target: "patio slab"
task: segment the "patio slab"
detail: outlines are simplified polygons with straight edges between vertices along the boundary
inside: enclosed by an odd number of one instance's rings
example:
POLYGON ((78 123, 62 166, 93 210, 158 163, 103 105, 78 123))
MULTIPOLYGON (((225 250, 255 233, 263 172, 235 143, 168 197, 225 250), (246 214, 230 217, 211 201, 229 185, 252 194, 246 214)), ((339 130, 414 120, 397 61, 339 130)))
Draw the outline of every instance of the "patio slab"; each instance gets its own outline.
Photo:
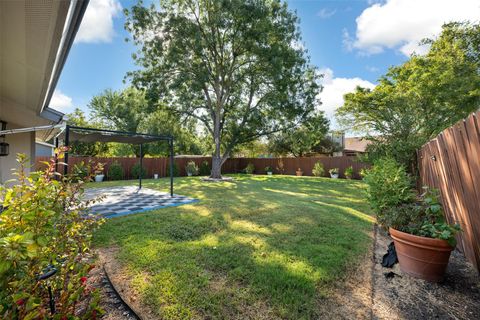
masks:
POLYGON ((121 186, 118 187, 92 188, 85 190, 85 199, 88 200, 100 196, 104 196, 103 200, 96 203, 90 207, 91 213, 101 215, 107 218, 115 217, 137 213, 169 207, 198 202, 196 199, 174 194, 172 198, 169 193, 159 191, 146 188, 139 189, 137 186, 121 186))

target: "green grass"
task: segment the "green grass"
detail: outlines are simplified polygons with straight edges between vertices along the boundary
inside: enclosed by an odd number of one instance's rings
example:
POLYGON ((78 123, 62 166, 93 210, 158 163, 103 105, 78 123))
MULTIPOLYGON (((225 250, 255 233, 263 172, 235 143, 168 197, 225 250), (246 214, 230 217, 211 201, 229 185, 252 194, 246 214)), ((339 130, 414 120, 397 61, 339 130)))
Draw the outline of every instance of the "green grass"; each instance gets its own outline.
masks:
MULTIPOLYGON (((358 181, 322 178, 279 176, 259 176, 237 175, 233 183, 205 183, 197 177, 175 179, 175 193, 200 199, 199 203, 157 210, 108 220, 95 235, 96 246, 119 246, 118 258, 126 267, 131 276, 133 286, 139 291, 141 300, 163 319, 211 318, 216 319, 276 318, 303 319, 316 318, 324 300, 331 292, 334 282, 340 281, 350 267, 360 262, 369 247, 373 220, 363 194, 364 184, 358 181)), ((145 187, 168 191, 168 179, 143 181, 145 187)), ((99 186, 135 184, 135 181, 123 182, 106 182, 99 186)))

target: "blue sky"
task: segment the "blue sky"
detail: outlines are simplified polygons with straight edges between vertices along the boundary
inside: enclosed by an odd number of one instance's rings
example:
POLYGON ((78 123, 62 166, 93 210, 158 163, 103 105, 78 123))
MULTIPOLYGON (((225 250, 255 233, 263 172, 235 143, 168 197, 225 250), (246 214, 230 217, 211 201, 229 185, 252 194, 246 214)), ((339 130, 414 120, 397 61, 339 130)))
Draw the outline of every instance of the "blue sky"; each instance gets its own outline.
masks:
MULTIPOLYGON (((425 37, 433 37, 439 33, 442 23, 453 20, 474 20, 480 18, 480 0, 386 0, 382 1, 366 0, 329 0, 288 0, 291 10, 296 10, 299 17, 304 46, 308 49, 312 63, 325 73, 324 90, 320 96, 323 103, 321 107, 330 118, 343 101, 343 94, 352 90, 358 85, 373 88, 379 76, 385 73, 389 66, 403 63, 413 51, 422 55, 428 49, 417 45, 418 41, 425 37)), ((136 50, 132 43, 123 41, 129 34, 123 29, 124 21, 123 8, 129 8, 136 0, 91 0, 78 34, 62 73, 50 106, 64 112, 71 112, 76 106, 88 112, 87 104, 93 96, 108 88, 119 89, 127 86, 123 82, 126 72, 135 69, 131 55, 136 50)))

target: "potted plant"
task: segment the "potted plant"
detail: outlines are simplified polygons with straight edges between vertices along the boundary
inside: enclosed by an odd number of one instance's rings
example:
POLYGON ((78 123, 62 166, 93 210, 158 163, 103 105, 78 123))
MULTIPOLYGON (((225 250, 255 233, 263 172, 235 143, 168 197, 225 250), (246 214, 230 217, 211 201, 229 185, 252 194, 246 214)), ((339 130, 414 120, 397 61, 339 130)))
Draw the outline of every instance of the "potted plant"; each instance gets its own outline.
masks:
POLYGON ((102 163, 98 163, 98 165, 95 171, 95 182, 101 182, 103 181, 105 176, 104 173, 104 165, 102 163))
POLYGON ((265 171, 267 174, 268 175, 272 175, 273 173, 273 168, 269 166, 267 166, 266 168, 265 166, 265 171))
POLYGON ((302 176, 303 174, 303 170, 300 168, 299 167, 296 171, 296 176, 302 176))
POLYGON ((189 161, 186 166, 186 170, 187 174, 189 177, 194 175, 198 174, 198 166, 193 161, 189 161))
POLYGON ((354 171, 352 166, 350 166, 345 169, 344 174, 347 179, 353 179, 354 171))
POLYGON ((329 171, 331 178, 336 179, 339 177, 339 168, 333 168, 329 170, 329 171))
POLYGON ((448 263, 451 252, 454 249, 456 242, 455 236, 460 229, 459 225, 455 224, 450 224, 446 221, 442 207, 438 199, 438 192, 424 187, 425 191, 414 203, 404 203, 400 205, 386 209, 379 222, 388 228, 389 232, 393 239, 401 270, 409 275, 429 281, 434 282, 438 282, 442 280, 448 263))

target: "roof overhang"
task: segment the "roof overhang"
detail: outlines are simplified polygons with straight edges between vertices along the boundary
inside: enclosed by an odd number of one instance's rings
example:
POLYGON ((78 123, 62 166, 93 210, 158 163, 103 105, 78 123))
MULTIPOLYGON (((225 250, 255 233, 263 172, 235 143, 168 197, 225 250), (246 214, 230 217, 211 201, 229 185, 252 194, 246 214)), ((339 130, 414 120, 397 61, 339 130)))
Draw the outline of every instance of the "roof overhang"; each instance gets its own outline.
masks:
POLYGON ((48 107, 56 85, 85 11, 89 0, 58 0, 48 1, 24 0, 16 1, 0 1, 0 118, 19 127, 40 126, 61 121, 63 114, 48 107))

